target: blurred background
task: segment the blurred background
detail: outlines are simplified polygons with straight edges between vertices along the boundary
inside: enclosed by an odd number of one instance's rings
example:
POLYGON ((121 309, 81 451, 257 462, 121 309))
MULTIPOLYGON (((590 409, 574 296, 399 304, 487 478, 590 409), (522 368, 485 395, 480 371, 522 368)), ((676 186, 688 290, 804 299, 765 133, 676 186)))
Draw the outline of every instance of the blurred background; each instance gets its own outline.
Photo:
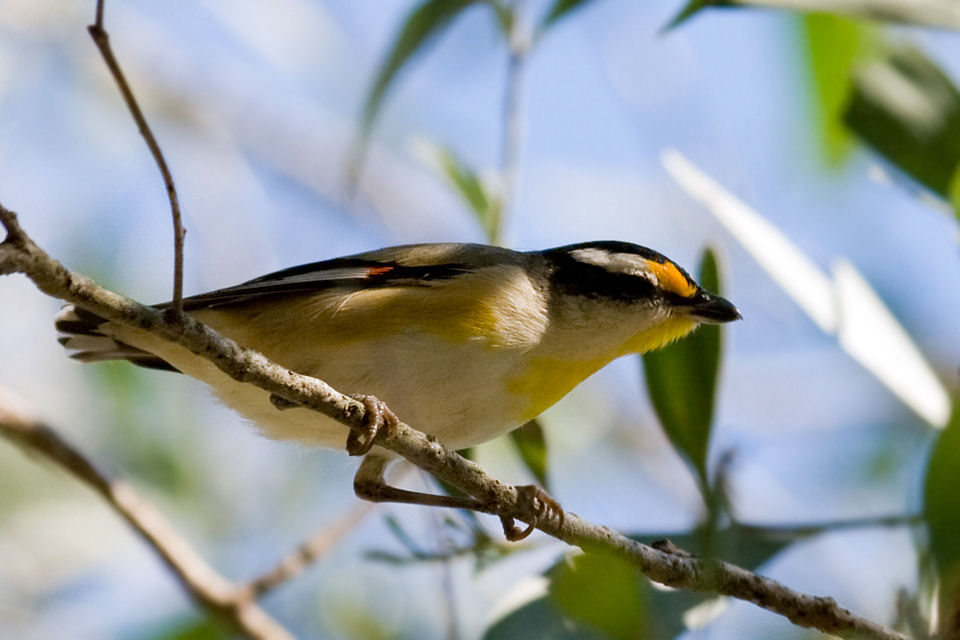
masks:
MULTIPOLYGON (((718 366, 714 397, 693 445, 677 434, 648 389, 639 357, 621 358, 546 412, 524 445, 505 437, 471 452, 492 475, 515 484, 540 480, 567 510, 633 535, 701 545, 806 592, 829 596, 857 613, 890 626, 929 614, 931 547, 915 517, 923 510, 929 451, 946 419, 936 400, 959 387, 957 228, 950 201, 960 202, 960 103, 952 81, 960 76, 960 41, 952 30, 751 8, 706 10, 665 31, 683 7, 679 0, 465 2, 232 0, 107 2, 105 23, 114 48, 172 168, 184 213, 186 294, 226 286, 287 266, 405 242, 497 240, 517 249, 537 249, 588 240, 617 239, 653 247, 697 273, 705 247, 712 247, 723 292, 739 306, 745 320, 724 328, 721 355, 693 355, 692 366, 718 366), (890 312, 936 378, 922 380, 935 407, 924 414, 876 367, 804 310, 805 285, 789 282, 796 266, 756 252, 774 241, 718 218, 672 178, 660 159, 673 148, 756 211, 824 274, 840 261, 853 266, 890 312)), ((135 486, 225 576, 241 582, 265 571, 301 540, 355 515, 359 520, 313 568, 266 598, 264 607, 300 638, 623 638, 804 638, 811 634, 749 604, 662 592, 635 576, 572 557, 569 547, 540 534, 507 546, 494 519, 411 506, 381 505, 366 510, 351 492, 356 462, 344 454, 267 441, 189 378, 117 365, 80 366, 64 357, 51 323, 59 307, 20 276, 0 278, 0 384, 22 395, 71 442, 135 486), (625 605, 582 611, 594 580, 619 586, 625 605)), ((38 243, 68 266, 145 303, 170 296, 172 248, 169 210, 161 179, 87 31, 95 3, 0 0, 0 198, 38 243)), ((98 498, 70 478, 0 440, 0 638, 219 638, 227 635, 189 601, 163 565, 98 498)), ((429 479, 415 471, 411 486, 432 490, 429 479)))

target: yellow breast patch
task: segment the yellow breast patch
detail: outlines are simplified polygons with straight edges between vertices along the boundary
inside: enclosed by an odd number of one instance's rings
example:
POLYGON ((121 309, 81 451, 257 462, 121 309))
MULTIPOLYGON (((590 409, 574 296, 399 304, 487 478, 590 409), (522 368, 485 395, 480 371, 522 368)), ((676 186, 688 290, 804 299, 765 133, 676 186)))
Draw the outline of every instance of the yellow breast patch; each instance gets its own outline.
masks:
POLYGON ((525 410, 519 423, 523 423, 532 419, 557 402, 581 382, 610 362, 611 358, 604 357, 592 360, 566 361, 556 358, 541 357, 532 359, 521 374, 507 383, 507 390, 512 396, 525 402, 525 410))

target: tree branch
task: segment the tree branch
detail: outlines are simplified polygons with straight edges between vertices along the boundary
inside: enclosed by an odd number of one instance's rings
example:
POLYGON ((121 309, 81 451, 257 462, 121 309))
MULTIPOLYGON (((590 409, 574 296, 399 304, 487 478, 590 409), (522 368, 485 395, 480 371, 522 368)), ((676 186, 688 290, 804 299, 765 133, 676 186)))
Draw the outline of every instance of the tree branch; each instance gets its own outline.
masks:
POLYGON ((292 640, 293 636, 256 604, 255 600, 223 577, 207 564, 153 507, 137 495, 133 488, 125 482, 111 477, 63 439, 25 407, 25 403, 8 390, 0 386, 0 434, 30 453, 37 454, 67 471, 100 495, 160 557, 195 602, 237 631, 257 640, 292 640))
MULTIPOLYGON (((554 520, 539 521, 534 505, 522 499, 516 488, 490 477, 477 465, 448 449, 432 438, 401 422, 394 430, 380 430, 375 443, 397 453, 423 469, 483 502, 485 512, 536 524, 541 531, 589 552, 599 550, 616 554, 639 568, 651 580, 676 588, 717 593, 748 601, 784 616, 799 626, 810 627, 844 638, 906 639, 901 634, 858 616, 838 606, 831 598, 814 597, 796 592, 775 581, 723 562, 695 557, 669 549, 663 550, 638 543, 608 528, 588 522, 569 512, 561 523, 554 520)), ((105 289, 84 276, 69 271, 39 248, 20 228, 15 214, 0 205, 0 221, 8 231, 8 239, 0 245, 0 273, 19 272, 26 274, 44 293, 79 305, 111 321, 146 330, 174 342, 209 361, 236 380, 246 382, 335 419, 355 430, 363 429, 366 411, 362 403, 342 394, 320 380, 292 372, 241 346, 186 316, 178 323, 169 322, 162 312, 105 289)))
POLYGON ((161 173, 171 208, 174 231, 174 274, 173 293, 170 308, 171 317, 175 318, 182 313, 184 245, 185 230, 183 226, 178 196, 171 173, 158 143, 144 116, 111 48, 108 34, 103 26, 104 0, 97 0, 95 24, 88 26, 88 30, 102 56, 122 95, 125 102, 161 173))

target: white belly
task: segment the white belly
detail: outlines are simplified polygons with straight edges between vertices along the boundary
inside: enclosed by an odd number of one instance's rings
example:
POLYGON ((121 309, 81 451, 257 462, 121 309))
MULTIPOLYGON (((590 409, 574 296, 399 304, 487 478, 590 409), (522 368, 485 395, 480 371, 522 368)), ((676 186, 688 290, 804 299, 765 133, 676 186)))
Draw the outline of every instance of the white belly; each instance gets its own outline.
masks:
MULTIPOLYGON (((345 394, 371 394, 383 399, 404 423, 436 437, 447 446, 458 449, 484 442, 520 425, 528 403, 524 399, 512 397, 503 384, 522 367, 522 353, 520 348, 493 349, 489 345, 465 343, 454 345, 434 336, 418 333, 414 335, 382 337, 369 342, 340 345, 322 353, 312 353, 309 361, 317 363, 313 369, 299 371, 319 378, 345 394)), ((184 373, 207 383, 222 402, 256 424, 267 437, 333 448, 343 448, 348 432, 347 427, 314 411, 298 408, 279 410, 269 401, 270 394, 251 385, 235 381, 207 361, 178 346, 141 331, 102 327, 124 342, 158 355, 184 373)))

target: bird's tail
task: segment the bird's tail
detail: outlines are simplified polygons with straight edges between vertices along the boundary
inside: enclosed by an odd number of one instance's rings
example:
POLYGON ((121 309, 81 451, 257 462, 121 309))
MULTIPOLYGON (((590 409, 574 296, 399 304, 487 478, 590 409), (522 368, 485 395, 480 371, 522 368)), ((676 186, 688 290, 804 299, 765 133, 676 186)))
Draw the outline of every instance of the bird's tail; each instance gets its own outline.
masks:
POLYGON ((62 308, 55 320, 55 326, 60 335, 58 340, 68 351, 71 358, 85 363, 118 360, 126 360, 136 365, 160 370, 177 371, 174 367, 155 355, 126 344, 107 335, 101 331, 101 326, 107 323, 106 319, 75 305, 69 304, 62 308))

